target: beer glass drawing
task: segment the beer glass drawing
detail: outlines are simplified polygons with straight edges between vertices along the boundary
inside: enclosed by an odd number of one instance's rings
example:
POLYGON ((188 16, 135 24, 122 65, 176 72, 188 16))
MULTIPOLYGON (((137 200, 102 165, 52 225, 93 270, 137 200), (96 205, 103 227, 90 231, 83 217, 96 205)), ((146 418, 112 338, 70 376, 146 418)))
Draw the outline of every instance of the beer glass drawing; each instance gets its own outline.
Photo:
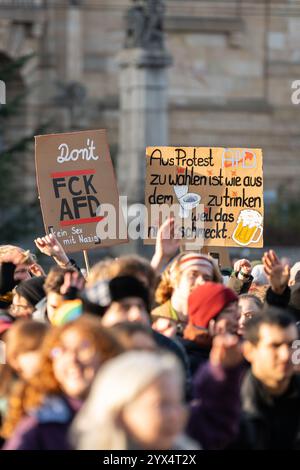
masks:
POLYGON ((241 211, 237 220, 237 225, 233 234, 232 239, 238 244, 244 246, 248 245, 251 243, 257 243, 260 239, 262 235, 263 231, 263 219, 262 215, 258 212, 254 210, 244 210, 241 211))

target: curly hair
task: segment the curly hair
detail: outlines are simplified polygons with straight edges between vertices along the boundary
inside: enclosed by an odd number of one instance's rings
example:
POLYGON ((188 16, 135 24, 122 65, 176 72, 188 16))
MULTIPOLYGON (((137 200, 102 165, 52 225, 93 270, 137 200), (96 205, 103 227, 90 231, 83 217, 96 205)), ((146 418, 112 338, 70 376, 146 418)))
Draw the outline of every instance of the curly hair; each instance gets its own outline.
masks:
POLYGON ((5 439, 9 438, 14 428, 14 423, 17 423, 24 413, 23 403, 24 395, 26 388, 26 383, 20 379, 15 379, 16 358, 20 355, 32 351, 37 351, 40 347, 48 329, 48 325, 28 319, 20 319, 10 328, 6 335, 6 353, 7 363, 2 370, 0 380, 6 383, 6 389, 1 390, 3 396, 9 396, 8 405, 8 409, 6 417, 0 431, 1 436, 5 439))
POLYGON ((85 339, 89 339, 94 346, 96 351, 100 353, 101 360, 101 364, 123 352, 123 349, 112 334, 101 326, 100 320, 87 314, 78 319, 58 327, 52 327, 45 337, 41 349, 41 357, 39 371, 28 383, 22 383, 15 388, 10 398, 10 409, 2 429, 2 436, 7 438, 11 436, 20 420, 30 411, 39 407, 43 402, 47 395, 61 395, 62 391, 61 386, 55 376, 53 368, 53 361, 51 355, 53 348, 60 346, 62 335, 68 331, 75 330, 85 339))
MULTIPOLYGON (((183 257, 191 252, 182 252, 170 263, 164 271, 161 276, 161 280, 155 292, 155 300, 158 304, 162 304, 166 302, 170 299, 175 288, 179 281, 181 275, 180 264, 183 257)), ((223 279, 220 271, 219 270, 212 257, 208 255, 201 254, 201 257, 206 259, 211 263, 213 271, 213 275, 212 282, 223 283, 223 279)))
POLYGON ((155 292, 155 300, 157 304, 163 304, 168 301, 171 297, 174 289, 174 283, 172 282, 171 275, 172 268, 173 268, 177 261, 176 262, 176 258, 163 272, 161 275, 161 278, 159 283, 155 292))
POLYGON ((0 245, 0 262, 2 262, 2 257, 6 255, 11 252, 17 251, 23 254, 23 258, 22 260, 23 264, 29 265, 33 264, 37 262, 37 259, 35 255, 28 250, 24 250, 23 248, 17 246, 11 245, 0 245))

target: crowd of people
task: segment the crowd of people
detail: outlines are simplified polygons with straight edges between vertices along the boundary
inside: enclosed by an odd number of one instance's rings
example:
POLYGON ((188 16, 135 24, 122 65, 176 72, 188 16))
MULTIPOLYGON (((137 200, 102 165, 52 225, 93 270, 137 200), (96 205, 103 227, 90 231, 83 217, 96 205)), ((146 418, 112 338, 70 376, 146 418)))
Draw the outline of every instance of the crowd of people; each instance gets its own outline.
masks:
POLYGON ((101 260, 87 273, 68 257, 58 239, 52 234, 35 239, 39 260, 44 255, 53 258, 53 265, 47 274, 34 255, 18 246, 0 245, 0 338, 4 357, 0 366, 0 437, 2 450, 61 450, 84 449, 95 450, 300 449, 300 357, 297 353, 300 315, 300 262, 291 267, 288 259, 280 260, 272 249, 265 253, 262 260, 252 261, 245 259, 235 260, 230 271, 209 255, 180 251, 178 241, 173 238, 174 221, 168 218, 158 231, 154 256, 151 261, 136 255, 101 260))

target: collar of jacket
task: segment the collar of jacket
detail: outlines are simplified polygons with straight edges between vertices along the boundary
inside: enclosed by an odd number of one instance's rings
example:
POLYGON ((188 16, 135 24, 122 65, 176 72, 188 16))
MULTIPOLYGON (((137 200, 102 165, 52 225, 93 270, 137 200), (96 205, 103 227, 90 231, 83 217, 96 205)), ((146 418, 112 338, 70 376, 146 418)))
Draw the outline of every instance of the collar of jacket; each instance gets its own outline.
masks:
POLYGON ((37 409, 33 410, 31 414, 36 418, 38 422, 43 424, 48 423, 59 423, 64 424, 70 422, 73 418, 74 414, 79 410, 81 403, 78 401, 70 400, 62 396, 55 395, 46 397, 42 405, 37 409))
MULTIPOLYGON (((262 408, 267 406, 269 407, 276 406, 276 399, 281 398, 278 396, 272 396, 266 389, 258 379, 256 379, 250 370, 246 375, 243 382, 241 390, 242 404, 243 411, 255 417, 263 417, 264 414, 262 408)), ((294 375, 291 380, 288 390, 280 397, 286 400, 289 400, 298 398, 300 402, 300 376, 294 375)))

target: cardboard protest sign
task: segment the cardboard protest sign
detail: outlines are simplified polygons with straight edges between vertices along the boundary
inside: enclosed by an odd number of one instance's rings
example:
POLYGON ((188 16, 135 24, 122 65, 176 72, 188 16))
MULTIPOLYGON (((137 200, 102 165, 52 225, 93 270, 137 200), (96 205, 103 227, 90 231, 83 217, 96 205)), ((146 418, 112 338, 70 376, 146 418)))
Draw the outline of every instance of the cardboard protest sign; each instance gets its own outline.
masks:
POLYGON ((158 222, 151 217, 151 207, 166 205, 178 207, 176 216, 182 222, 181 233, 182 238, 191 240, 191 236, 203 237, 203 246, 217 246, 263 247, 263 219, 264 215, 263 194, 263 182, 262 149, 187 147, 148 147, 146 151, 146 183, 145 200, 148 211, 148 227, 146 244, 154 244, 158 222))
POLYGON ((121 240, 116 237, 111 237, 104 239, 99 236, 102 225, 116 224, 116 233, 119 233, 120 224, 124 234, 124 222, 122 214, 119 210, 119 196, 114 171, 111 160, 105 130, 95 130, 78 132, 35 136, 36 171, 38 188, 45 229, 47 233, 54 233, 67 252, 72 252, 100 247, 106 247, 128 241, 126 236, 121 240), (104 204, 110 204, 114 207, 116 220, 110 220, 101 210, 104 204))

